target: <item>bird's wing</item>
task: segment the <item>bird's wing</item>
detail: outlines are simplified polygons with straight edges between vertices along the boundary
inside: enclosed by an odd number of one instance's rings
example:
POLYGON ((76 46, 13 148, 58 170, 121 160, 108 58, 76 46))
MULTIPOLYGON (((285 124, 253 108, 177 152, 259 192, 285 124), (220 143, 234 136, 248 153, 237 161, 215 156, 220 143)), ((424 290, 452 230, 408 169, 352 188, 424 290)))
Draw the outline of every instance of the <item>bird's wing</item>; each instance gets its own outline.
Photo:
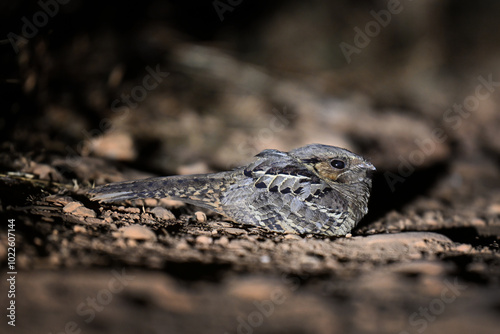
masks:
POLYGON ((253 163, 236 171, 235 182, 229 186, 221 199, 221 205, 225 214, 238 222, 258 226, 262 226, 275 231, 285 231, 301 233, 320 233, 330 235, 344 235, 343 226, 348 215, 347 206, 332 188, 306 167, 285 153, 269 150, 263 152, 262 156, 253 163))
POLYGON ((217 212, 221 213, 220 200, 221 194, 226 190, 227 180, 233 172, 222 172, 213 174, 159 177, 141 180, 113 183, 97 187, 89 192, 91 199, 106 202, 113 202, 131 199, 158 198, 166 198, 174 199, 213 210, 217 212))

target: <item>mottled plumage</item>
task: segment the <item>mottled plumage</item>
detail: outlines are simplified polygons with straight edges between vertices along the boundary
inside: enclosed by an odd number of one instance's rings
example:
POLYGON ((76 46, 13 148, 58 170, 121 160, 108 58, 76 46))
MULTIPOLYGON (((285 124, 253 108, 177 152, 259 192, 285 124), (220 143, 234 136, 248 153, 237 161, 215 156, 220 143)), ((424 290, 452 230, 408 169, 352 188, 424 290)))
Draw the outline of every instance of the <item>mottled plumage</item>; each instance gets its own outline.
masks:
POLYGON ((167 197, 213 210, 240 223, 263 227, 273 231, 284 232, 309 233, 333 236, 347 235, 367 212, 367 205, 371 188, 371 175, 375 169, 373 165, 361 157, 345 149, 325 145, 313 144, 287 152, 275 150, 265 150, 258 154, 255 160, 247 166, 224 172, 202 175, 172 176, 110 184, 95 188, 90 192, 94 199, 107 202, 130 199, 167 197))

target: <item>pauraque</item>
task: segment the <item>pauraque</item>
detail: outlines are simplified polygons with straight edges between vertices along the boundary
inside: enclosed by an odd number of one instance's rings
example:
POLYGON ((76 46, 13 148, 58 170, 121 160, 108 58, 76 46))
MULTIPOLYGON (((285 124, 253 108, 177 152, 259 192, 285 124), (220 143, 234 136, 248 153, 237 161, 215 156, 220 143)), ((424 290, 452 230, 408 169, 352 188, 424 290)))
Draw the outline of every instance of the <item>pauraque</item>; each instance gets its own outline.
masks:
POLYGON ((181 176, 157 177, 143 180, 115 183, 98 187, 90 191, 93 200, 109 202, 133 199, 168 197, 215 211, 239 223, 262 227, 276 232, 293 232, 301 234, 310 233, 331 236, 340 236, 348 234, 352 229, 368 211, 367 205, 370 194, 372 174, 375 168, 370 162, 347 150, 338 147, 316 144, 312 144, 286 152, 275 150, 265 150, 258 154, 249 165, 229 171, 210 174, 181 176))

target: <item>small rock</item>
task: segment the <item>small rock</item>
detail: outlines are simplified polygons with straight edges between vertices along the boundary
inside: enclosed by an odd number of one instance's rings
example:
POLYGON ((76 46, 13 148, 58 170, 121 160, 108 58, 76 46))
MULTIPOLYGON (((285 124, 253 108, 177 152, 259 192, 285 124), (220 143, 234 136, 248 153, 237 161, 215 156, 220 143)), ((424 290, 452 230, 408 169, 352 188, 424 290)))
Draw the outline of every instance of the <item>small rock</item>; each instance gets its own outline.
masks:
MULTIPOLYGON (((72 198, 68 196, 51 195, 44 198, 47 202, 54 204, 52 205, 60 206, 64 206, 72 202, 74 202, 72 198)), ((74 203, 78 203, 80 202, 76 202, 74 203)))
POLYGON ((89 217, 94 218, 96 217, 96 213, 92 210, 88 208, 82 206, 77 208, 72 212, 71 213, 76 216, 85 217, 89 217))
POLYGON ((78 225, 75 225, 73 228, 74 232, 77 233, 86 233, 86 228, 82 226, 78 225))
POLYGON ((40 179, 46 180, 50 180, 58 182, 60 182, 64 180, 63 176, 56 169, 51 166, 43 164, 35 163, 31 170, 31 173, 38 175, 40 179))
POLYGON ((128 247, 132 248, 137 246, 137 241, 133 239, 127 239, 126 242, 127 247, 128 247))
POLYGON ((73 212, 77 208, 83 206, 83 204, 79 202, 74 201, 67 204, 63 207, 63 212, 69 213, 73 212))
POLYGON ((196 213, 195 211, 195 215, 197 222, 204 223, 207 221, 207 217, 205 213, 201 211, 197 211, 196 213))
POLYGON ((222 236, 222 237, 215 242, 215 243, 220 245, 223 246, 227 246, 229 244, 229 240, 226 236, 222 236))
POLYGON ((139 208, 135 207, 128 207, 120 206, 118 209, 119 211, 128 213, 137 214, 141 212, 141 210, 139 208))
POLYGON ((120 236, 115 236, 115 238, 117 238, 116 242, 115 243, 116 246, 123 249, 126 248, 126 244, 124 240, 124 239, 118 237, 120 236))
POLYGON ((102 219, 97 218, 93 217, 87 217, 86 219, 85 217, 85 222, 89 224, 98 225, 107 225, 107 223, 102 219))
POLYGON ((207 236, 201 235, 196 238, 196 243, 199 244, 204 245, 208 245, 212 243, 212 238, 207 236))
POLYGON ((50 217, 42 216, 41 218, 42 220, 47 222, 51 222, 51 223, 55 221, 54 219, 50 217))
POLYGON ((63 208, 63 212, 70 213, 76 216, 85 217, 96 217, 96 213, 92 210, 83 206, 83 204, 75 201, 76 202, 71 202, 64 206, 63 208))
POLYGON ((154 207, 157 205, 158 201, 156 199, 152 198, 146 198, 148 199, 144 199, 144 204, 145 206, 154 207))
POLYGON ((191 248, 187 242, 186 240, 182 239, 175 245, 175 249, 180 250, 189 250, 191 248))
POLYGON ((212 221, 210 224, 211 228, 221 228, 219 227, 226 228, 230 228, 234 226, 235 225, 227 222, 216 222, 212 221))
POLYGON ((300 240, 302 239, 299 235, 293 234, 286 234, 284 237, 285 240, 300 240))
POLYGON ((166 220, 175 220, 176 218, 174 214, 170 211, 162 207, 156 207, 152 209, 151 212, 156 218, 166 220))
POLYGON ((130 225, 132 226, 127 226, 120 229, 119 230, 124 238, 126 238, 136 240, 156 240, 156 236, 154 232, 152 230, 145 226, 137 225, 130 225))
POLYGON ((227 229, 223 229, 229 234, 234 235, 239 235, 246 234, 248 233, 244 230, 239 228, 225 228, 227 229))
POLYGON ((97 137, 92 138, 90 141, 86 141, 85 149, 93 152, 98 156, 108 158, 114 160, 131 161, 136 158, 137 154, 132 137, 129 133, 110 131, 109 132, 97 137))
POLYGON ((472 249, 472 246, 468 244, 463 244, 459 246, 456 249, 457 251, 465 253, 469 253, 472 249))

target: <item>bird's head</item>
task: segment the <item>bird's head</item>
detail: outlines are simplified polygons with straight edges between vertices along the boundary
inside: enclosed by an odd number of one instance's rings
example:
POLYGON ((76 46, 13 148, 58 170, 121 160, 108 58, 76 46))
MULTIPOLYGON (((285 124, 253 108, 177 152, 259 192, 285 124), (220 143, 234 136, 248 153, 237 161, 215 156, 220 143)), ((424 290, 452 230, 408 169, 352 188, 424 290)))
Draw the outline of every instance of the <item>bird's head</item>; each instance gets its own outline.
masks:
POLYGON ((371 180, 375 168, 370 162, 348 150, 338 147, 319 144, 312 144, 290 151, 289 154, 306 165, 307 168, 316 174, 316 175, 330 184, 339 184, 352 185, 360 183, 365 184, 371 187, 371 180))

